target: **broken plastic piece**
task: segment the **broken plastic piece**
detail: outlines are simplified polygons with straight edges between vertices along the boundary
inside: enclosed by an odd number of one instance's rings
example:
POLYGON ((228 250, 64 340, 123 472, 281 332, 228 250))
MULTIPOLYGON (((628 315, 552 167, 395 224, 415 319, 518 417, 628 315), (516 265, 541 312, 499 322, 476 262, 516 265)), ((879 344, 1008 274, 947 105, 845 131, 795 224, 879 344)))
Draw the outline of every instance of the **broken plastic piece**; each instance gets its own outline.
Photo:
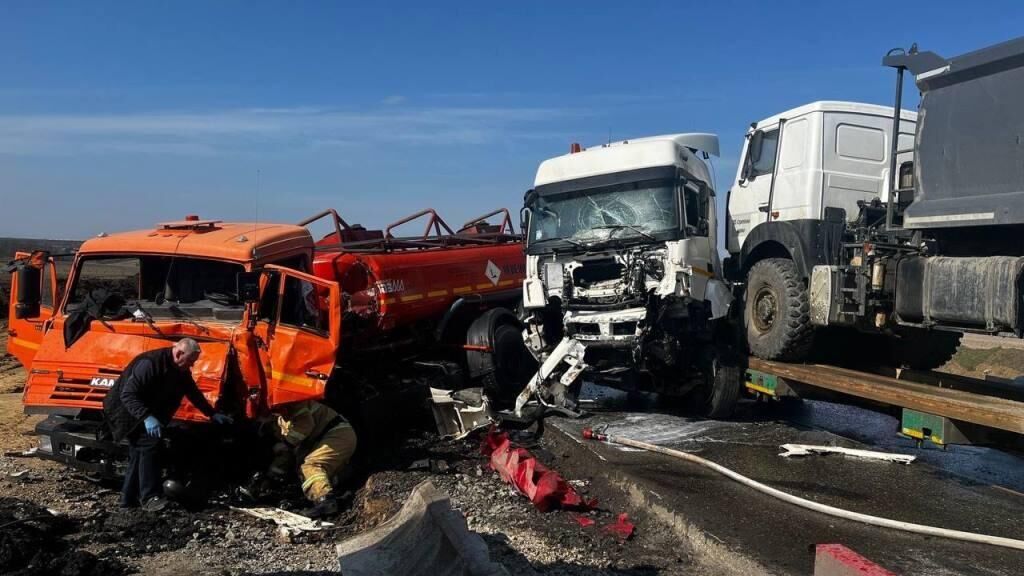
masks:
POLYGON ((558 473, 547 468, 525 449, 512 446, 507 434, 492 429, 483 439, 481 451, 484 455, 489 456, 491 468, 499 473, 503 480, 511 484, 532 502, 537 509, 544 512, 558 508, 579 510, 583 511, 591 509, 596 505, 596 500, 584 500, 569 483, 564 480, 558 473))
POLYGON ((581 527, 586 528, 592 526, 596 523, 593 519, 587 516, 580 514, 576 514, 574 517, 575 520, 581 527))
POLYGON ((622 513, 618 515, 616 522, 608 525, 604 527, 604 531, 617 537, 623 541, 628 540, 633 534, 635 530, 635 525, 629 521, 628 514, 626 513, 622 513))
POLYGON ((438 432, 442 436, 457 439, 463 438, 474 431, 489 425, 496 421, 491 410, 488 399, 481 388, 476 388, 454 391, 430 388, 431 398, 431 406, 438 432))
POLYGON ((283 529, 281 532, 292 534, 296 531, 318 531, 326 528, 333 527, 333 523, 314 520, 310 518, 278 508, 264 507, 242 508, 232 506, 230 509, 264 520, 270 520, 283 529))
POLYGON ((805 456, 817 453, 838 453, 859 458, 871 459, 895 462, 904 464, 908 464, 914 461, 917 457, 909 455, 897 454, 832 446, 793 444, 785 444, 779 447, 785 451, 779 454, 782 457, 805 456))

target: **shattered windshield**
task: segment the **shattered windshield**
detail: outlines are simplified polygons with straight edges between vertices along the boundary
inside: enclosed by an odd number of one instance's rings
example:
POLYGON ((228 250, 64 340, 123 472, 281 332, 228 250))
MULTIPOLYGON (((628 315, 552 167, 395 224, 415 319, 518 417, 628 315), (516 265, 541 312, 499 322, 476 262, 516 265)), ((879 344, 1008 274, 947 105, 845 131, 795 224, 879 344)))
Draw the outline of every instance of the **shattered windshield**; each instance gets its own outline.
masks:
POLYGON ((660 179, 626 183, 547 196, 537 196, 530 205, 531 211, 528 236, 530 245, 553 244, 559 241, 574 245, 590 245, 617 239, 642 239, 653 240, 659 233, 674 232, 679 229, 679 221, 675 180, 660 179))
POLYGON ((66 306, 66 312, 70 313, 92 302, 101 309, 103 317, 114 318, 133 314, 156 319, 174 318, 240 320, 244 307, 237 294, 237 274, 245 270, 242 265, 230 262, 183 257, 147 256, 86 257, 80 261, 75 284, 66 306))

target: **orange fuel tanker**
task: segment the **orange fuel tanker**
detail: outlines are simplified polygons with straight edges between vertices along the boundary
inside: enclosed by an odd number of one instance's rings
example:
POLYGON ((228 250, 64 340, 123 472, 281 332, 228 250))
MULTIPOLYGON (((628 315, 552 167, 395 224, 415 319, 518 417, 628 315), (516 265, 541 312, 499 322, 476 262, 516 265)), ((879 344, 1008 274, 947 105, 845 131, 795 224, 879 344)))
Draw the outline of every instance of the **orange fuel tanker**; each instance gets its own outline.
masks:
MULTIPOLYGON (((198 385, 210 402, 243 421, 259 418, 279 404, 312 398, 324 399, 348 410, 361 410, 366 396, 380 397, 397 383, 415 385, 440 376, 449 387, 479 383, 512 394, 519 384, 502 381, 500 366, 517 365, 526 358, 515 313, 524 271, 521 236, 514 231, 507 209, 490 213, 454 231, 430 209, 376 231, 349 225, 332 209, 297 225, 232 223, 190 217, 146 230, 106 235, 85 241, 76 254, 19 253, 9 267, 13 274, 9 310, 9 350, 29 371, 23 399, 26 412, 49 415, 37 427, 39 455, 103 475, 119 474, 122 449, 102 439, 101 400, 127 364, 139 353, 189 337, 199 340, 203 355, 192 371, 198 385), (424 217, 428 228, 422 236, 395 237, 394 229, 424 217), (335 231, 315 242, 307 225, 329 216, 335 231), (55 257, 73 256, 66 287, 57 285, 55 257)), ((206 419, 185 401, 175 417, 186 427, 203 427, 206 419)))

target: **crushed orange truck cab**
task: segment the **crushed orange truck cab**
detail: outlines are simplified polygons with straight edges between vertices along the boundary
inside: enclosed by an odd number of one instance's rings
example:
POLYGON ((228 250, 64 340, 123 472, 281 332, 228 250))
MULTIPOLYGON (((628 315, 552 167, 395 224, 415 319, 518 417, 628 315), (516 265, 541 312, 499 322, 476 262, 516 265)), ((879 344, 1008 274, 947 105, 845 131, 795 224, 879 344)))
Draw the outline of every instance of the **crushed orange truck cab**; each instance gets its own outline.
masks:
MULTIPOLYGON (((356 363, 360 350, 405 342, 421 352, 433 347, 408 338, 426 324, 442 326, 459 316, 463 329, 487 309, 500 305, 514 307, 523 273, 521 245, 505 210, 503 224, 494 227, 481 218, 454 232, 430 210, 377 232, 349 225, 331 209, 335 232, 315 242, 306 226, 320 216, 297 225, 232 223, 195 218, 160 224, 153 229, 105 235, 84 242, 75 256, 64 290, 58 285, 53 259, 45 253, 18 253, 14 264, 9 309, 9 350, 29 370, 23 400, 26 411, 51 415, 38 429, 41 455, 96 472, 114 474, 118 466, 107 456, 82 462, 83 447, 96 448, 95 431, 84 424, 98 425, 103 398, 125 367, 137 354, 190 336, 199 342, 203 352, 192 373, 208 401, 239 417, 256 418, 285 403, 327 396, 342 362, 356 363), (422 215, 431 216, 426 234, 412 238, 395 238, 393 228, 422 215)), ((177 420, 201 422, 206 419, 185 401, 176 414, 177 420)), ((488 347, 457 347, 455 354, 465 364, 467 356, 489 353, 488 347)), ((451 346, 438 346, 443 330, 437 330, 433 348, 451 356, 451 346)))

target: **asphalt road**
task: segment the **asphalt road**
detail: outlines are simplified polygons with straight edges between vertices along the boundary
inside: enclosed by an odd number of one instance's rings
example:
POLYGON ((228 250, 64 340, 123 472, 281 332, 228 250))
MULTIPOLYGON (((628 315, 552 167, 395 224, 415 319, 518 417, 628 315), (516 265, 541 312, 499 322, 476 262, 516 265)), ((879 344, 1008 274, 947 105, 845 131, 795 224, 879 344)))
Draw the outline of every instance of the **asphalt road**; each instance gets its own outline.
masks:
POLYGON ((946 452, 933 448, 917 449, 912 442, 895 437, 896 421, 891 417, 856 408, 810 401, 784 421, 749 405, 746 416, 731 422, 705 421, 654 412, 602 411, 580 420, 549 418, 552 439, 562 446, 568 456, 560 464, 570 474, 605 478, 630 493, 634 500, 656 509, 664 521, 697 548, 739 574, 754 571, 787 574, 810 574, 813 569, 813 546, 819 543, 842 543, 898 574, 1020 574, 1024 566, 1024 552, 904 533, 825 516, 774 499, 693 464, 624 447, 579 440, 582 427, 607 427, 608 433, 695 453, 771 486, 819 502, 859 512, 923 524, 1014 538, 1024 538, 1024 478, 1024 461, 1014 455, 978 447, 959 447, 946 452), (918 460, 908 465, 855 459, 837 455, 782 458, 778 446, 787 443, 819 444, 866 448, 917 455, 918 460))

